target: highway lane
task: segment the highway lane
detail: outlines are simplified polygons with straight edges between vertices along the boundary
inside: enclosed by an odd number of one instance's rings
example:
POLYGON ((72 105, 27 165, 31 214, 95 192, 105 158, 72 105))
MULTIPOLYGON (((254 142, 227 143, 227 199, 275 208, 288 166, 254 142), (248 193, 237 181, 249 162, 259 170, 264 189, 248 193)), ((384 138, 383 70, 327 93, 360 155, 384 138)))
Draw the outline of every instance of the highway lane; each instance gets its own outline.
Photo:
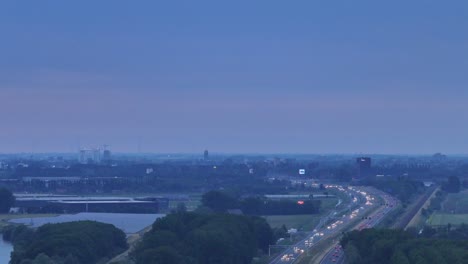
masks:
MULTIPOLYGON (((377 211, 373 212, 370 216, 360 222, 353 230, 361 230, 374 227, 380 223, 384 219, 387 214, 397 206, 398 200, 394 198, 387 194, 380 191, 376 191, 379 193, 375 194, 383 198, 384 202, 384 205, 380 207, 377 211)), ((320 264, 337 264, 345 263, 345 254, 340 244, 338 243, 333 246, 333 248, 329 250, 325 256, 321 261, 320 264)))
POLYGON ((270 264, 287 263, 292 263, 296 262, 298 258, 309 250, 316 246, 318 242, 337 232, 341 231, 344 226, 348 225, 358 217, 360 217, 366 213, 369 209, 374 207, 374 197, 359 188, 353 187, 343 188, 342 186, 332 185, 327 185, 326 188, 335 188, 347 194, 352 198, 349 204, 344 209, 337 211, 333 211, 321 220, 321 221, 313 231, 308 233, 305 238, 293 245, 292 245, 271 261, 270 264), (324 226, 327 222, 331 222, 328 226, 324 226))

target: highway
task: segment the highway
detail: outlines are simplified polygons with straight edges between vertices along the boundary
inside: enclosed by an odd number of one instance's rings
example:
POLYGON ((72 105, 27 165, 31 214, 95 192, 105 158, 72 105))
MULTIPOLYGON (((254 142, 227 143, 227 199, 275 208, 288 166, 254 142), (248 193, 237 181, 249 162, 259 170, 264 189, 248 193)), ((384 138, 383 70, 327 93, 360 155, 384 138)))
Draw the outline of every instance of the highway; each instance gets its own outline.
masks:
POLYGON ((335 188, 351 197, 351 200, 344 209, 337 211, 335 210, 321 220, 321 221, 313 231, 308 233, 304 239, 289 247, 270 262, 272 264, 286 263, 288 264, 295 263, 300 256, 310 250, 317 245, 318 242, 334 234, 343 230, 343 228, 350 224, 358 218, 366 214, 371 208, 375 208, 375 196, 371 193, 378 193, 375 189, 360 187, 353 187, 343 188, 342 186, 334 185, 327 185, 326 188, 335 188))
MULTIPOLYGON (((387 214, 397 206, 398 200, 394 198, 389 195, 377 190, 376 189, 374 195, 377 195, 383 198, 384 201, 382 206, 380 206, 377 210, 367 217, 358 223, 353 230, 361 230, 374 227, 380 223, 384 219, 387 214)), ((320 262, 320 264, 330 264, 345 263, 345 255, 341 246, 338 242, 331 248, 320 262)))

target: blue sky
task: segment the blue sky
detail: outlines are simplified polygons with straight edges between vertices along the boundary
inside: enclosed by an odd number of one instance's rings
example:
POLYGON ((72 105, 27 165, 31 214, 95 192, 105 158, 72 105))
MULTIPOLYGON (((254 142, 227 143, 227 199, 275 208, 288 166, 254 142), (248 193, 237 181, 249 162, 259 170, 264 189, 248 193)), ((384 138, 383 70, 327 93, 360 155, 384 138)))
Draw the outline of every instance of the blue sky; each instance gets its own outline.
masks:
POLYGON ((14 1, 0 4, 0 110, 2 118, 0 125, 0 152, 25 152, 74 151, 80 146, 108 144, 117 152, 135 152, 140 141, 141 150, 149 152, 200 152, 206 148, 216 152, 361 153, 468 153, 468 113, 468 2, 464 1, 140 1, 131 3, 127 1, 14 1))

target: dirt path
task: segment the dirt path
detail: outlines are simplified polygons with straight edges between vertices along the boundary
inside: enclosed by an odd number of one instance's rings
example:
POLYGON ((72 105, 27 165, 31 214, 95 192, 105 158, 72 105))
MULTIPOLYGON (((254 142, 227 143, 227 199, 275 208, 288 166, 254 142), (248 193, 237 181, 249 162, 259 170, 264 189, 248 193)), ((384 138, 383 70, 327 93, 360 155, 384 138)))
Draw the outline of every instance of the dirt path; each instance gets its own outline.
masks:
POLYGON ((435 188, 431 195, 427 198, 423 205, 421 206, 420 207, 409 222, 406 226, 405 229, 409 227, 416 226, 417 226, 420 221, 421 217, 421 212, 423 208, 427 208, 429 205, 431 200, 436 194, 439 189, 440 188, 435 188))
POLYGON ((142 238, 144 234, 152 229, 152 224, 139 232, 135 234, 130 235, 127 239, 127 242, 129 246, 129 249, 122 253, 118 255, 106 263, 108 264, 116 262, 118 263, 121 262, 125 263, 130 260, 128 258, 129 254, 134 248, 137 244, 142 238))

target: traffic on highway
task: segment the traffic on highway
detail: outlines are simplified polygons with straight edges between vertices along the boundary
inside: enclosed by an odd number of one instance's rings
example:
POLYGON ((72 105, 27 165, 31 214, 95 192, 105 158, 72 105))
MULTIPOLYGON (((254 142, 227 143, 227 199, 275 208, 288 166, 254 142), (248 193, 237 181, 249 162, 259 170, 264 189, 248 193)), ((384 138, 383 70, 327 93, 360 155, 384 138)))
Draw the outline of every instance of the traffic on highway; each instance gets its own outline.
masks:
MULTIPOLYGON (((351 224, 356 222, 356 219, 362 219, 357 226, 358 229, 370 228, 379 223, 383 218, 393 207, 396 202, 396 200, 388 195, 371 187, 345 187, 338 185, 326 185, 325 188, 330 189, 335 189, 342 192, 350 197, 348 204, 344 206, 342 210, 334 210, 320 221, 320 222, 313 231, 306 234, 305 238, 289 247, 271 261, 270 264, 287 263, 295 263, 301 255, 306 254, 312 250, 319 242, 339 232, 347 231, 352 228, 351 224), (376 203, 377 197, 382 197, 385 206, 381 206, 380 203, 376 203), (366 218, 365 216, 372 209, 378 208, 378 209, 366 218)), ((344 260, 344 255, 340 245, 337 244, 326 254, 321 263, 336 263, 344 260)))
MULTIPOLYGON (((358 225, 351 230, 362 230, 368 228, 372 228, 378 225, 384 218, 388 213, 396 207, 398 200, 383 192, 374 189, 376 193, 374 194, 380 196, 383 200, 383 202, 379 208, 371 214, 360 221, 358 225)), ((341 246, 337 243, 329 250, 325 256, 320 262, 320 264, 328 264, 345 263, 345 255, 343 250, 341 246)))

